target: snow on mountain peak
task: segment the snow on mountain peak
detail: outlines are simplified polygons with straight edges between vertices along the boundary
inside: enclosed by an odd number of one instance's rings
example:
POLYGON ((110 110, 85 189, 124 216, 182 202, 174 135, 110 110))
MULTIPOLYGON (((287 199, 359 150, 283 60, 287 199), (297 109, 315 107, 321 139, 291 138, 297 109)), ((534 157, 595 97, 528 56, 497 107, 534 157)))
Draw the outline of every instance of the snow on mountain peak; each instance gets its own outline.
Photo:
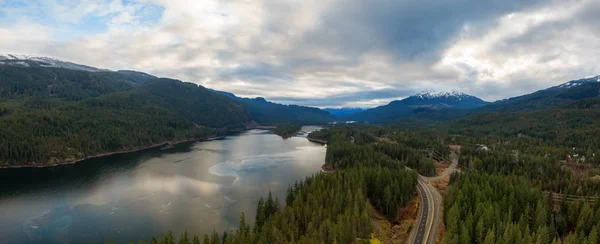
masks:
POLYGON ((470 96, 466 94, 455 90, 447 91, 437 91, 430 89, 429 89, 416 94, 416 95, 413 96, 416 97, 423 99, 442 98, 446 98, 455 97, 460 100, 464 98, 470 96))
POLYGON ((600 82, 600 75, 597 76, 588 78, 587 78, 576 80, 569 81, 560 85, 557 86, 557 88, 570 88, 578 86, 583 84, 596 82, 600 82))
POLYGON ((45 57, 32 56, 11 54, 0 54, 0 65, 5 65, 27 67, 35 66, 36 67, 43 67, 62 68, 76 70, 95 72, 104 71, 108 71, 103 69, 99 69, 94 67, 83 65, 61 60, 53 58, 45 57))

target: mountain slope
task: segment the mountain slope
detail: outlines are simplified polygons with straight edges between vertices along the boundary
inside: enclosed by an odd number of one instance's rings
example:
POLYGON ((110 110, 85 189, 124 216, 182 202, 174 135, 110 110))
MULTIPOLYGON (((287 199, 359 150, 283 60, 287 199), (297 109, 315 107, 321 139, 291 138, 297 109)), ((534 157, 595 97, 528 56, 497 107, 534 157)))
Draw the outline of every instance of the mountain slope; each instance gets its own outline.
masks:
POLYGON ((85 65, 78 64, 70 62, 47 57, 39 57, 22 55, 6 54, 2 54, 0 57, 0 66, 27 67, 41 67, 62 68, 74 70, 86 71, 91 72, 98 72, 109 71, 85 65))
POLYGON ((600 96, 600 76, 595 77, 569 81, 560 85, 537 91, 533 93, 520 96, 495 102, 486 106, 474 110, 475 113, 488 112, 509 112, 533 110, 545 109, 546 108, 563 106, 573 102, 600 96))
POLYGON ((251 114, 255 121, 261 124, 270 124, 268 125, 292 122, 302 124, 323 124, 335 120, 336 117, 327 112, 317 108, 293 105, 286 105, 270 102, 261 97, 255 98, 244 98, 238 97, 231 93, 220 91, 214 91, 223 94, 238 102, 251 114))
POLYGON ((115 73, 103 72, 88 72, 56 68, 37 68, 9 67, 0 67, 0 107, 9 107, 14 111, 29 110, 39 108, 49 108, 60 105, 67 102, 73 102, 116 92, 128 91, 133 89, 138 85, 126 76, 115 73))
POLYGON ((404 99, 393 101, 388 104, 357 113, 342 117, 347 120, 368 121, 387 121, 405 117, 415 117, 426 116, 435 119, 436 115, 431 116, 439 111, 448 110, 452 110, 459 111, 478 107, 486 105, 488 103, 476 97, 466 94, 454 91, 450 92, 422 92, 404 99))
POLYGON ((167 142, 171 142, 208 137, 219 131, 244 127, 253 122, 250 114, 238 103, 221 94, 216 94, 201 86, 170 79, 154 79, 141 84, 130 81, 126 75, 113 72, 106 75, 101 72, 95 73, 55 68, 37 68, 1 67, 0 72, 0 117, 0 166, 43 166, 73 162, 91 156, 113 152, 133 150, 167 142))
POLYGON ((586 99, 563 106, 532 111, 506 112, 495 112, 478 114, 469 116, 450 122, 448 128, 452 133, 473 135, 483 137, 487 136, 518 137, 527 137, 538 138, 539 140, 560 142, 569 147, 588 148, 596 150, 600 147, 600 145, 597 139, 600 135, 600 99, 586 99))

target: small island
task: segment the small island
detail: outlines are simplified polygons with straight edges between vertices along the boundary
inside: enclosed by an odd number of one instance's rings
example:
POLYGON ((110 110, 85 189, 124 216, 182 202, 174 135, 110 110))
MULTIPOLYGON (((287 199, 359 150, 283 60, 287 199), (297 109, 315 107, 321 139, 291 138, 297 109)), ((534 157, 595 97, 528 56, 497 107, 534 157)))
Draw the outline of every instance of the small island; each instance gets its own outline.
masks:
POLYGON ((302 126, 298 124, 290 123, 286 123, 288 124, 280 124, 276 126, 273 130, 274 133, 280 136, 285 139, 289 138, 296 135, 301 129, 302 126))

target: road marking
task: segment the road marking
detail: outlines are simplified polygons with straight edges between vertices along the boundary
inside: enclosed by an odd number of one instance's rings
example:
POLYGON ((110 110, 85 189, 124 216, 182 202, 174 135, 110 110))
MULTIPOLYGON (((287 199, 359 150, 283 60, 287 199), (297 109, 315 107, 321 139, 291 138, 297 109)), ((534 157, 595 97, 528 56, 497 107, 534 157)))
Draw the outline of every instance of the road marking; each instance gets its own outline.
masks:
POLYGON ((427 221, 429 222, 429 218, 431 217, 431 224, 427 230, 424 243, 427 244, 430 236, 430 234, 433 228, 434 222, 435 205, 435 201, 431 192, 428 186, 426 184, 425 186, 427 193, 431 198, 430 198, 433 203, 434 204, 430 204, 432 209, 431 214, 428 215, 427 221))

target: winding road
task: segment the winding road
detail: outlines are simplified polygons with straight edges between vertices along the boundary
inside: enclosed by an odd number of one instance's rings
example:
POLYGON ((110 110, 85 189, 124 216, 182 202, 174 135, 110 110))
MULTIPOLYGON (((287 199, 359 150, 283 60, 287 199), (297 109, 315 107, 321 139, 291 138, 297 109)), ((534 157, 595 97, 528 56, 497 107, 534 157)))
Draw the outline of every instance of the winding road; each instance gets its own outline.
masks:
POLYGON ((420 244, 430 244, 435 243, 437 233, 440 219, 440 214, 442 199, 442 197, 439 193, 430 183, 431 181, 448 176, 455 171, 458 164, 458 156, 452 152, 451 157, 452 162, 448 168, 440 175, 435 177, 427 177, 420 175, 418 177, 418 182, 417 186, 421 200, 421 210, 418 215, 416 227, 412 232, 409 239, 409 243, 420 244))

